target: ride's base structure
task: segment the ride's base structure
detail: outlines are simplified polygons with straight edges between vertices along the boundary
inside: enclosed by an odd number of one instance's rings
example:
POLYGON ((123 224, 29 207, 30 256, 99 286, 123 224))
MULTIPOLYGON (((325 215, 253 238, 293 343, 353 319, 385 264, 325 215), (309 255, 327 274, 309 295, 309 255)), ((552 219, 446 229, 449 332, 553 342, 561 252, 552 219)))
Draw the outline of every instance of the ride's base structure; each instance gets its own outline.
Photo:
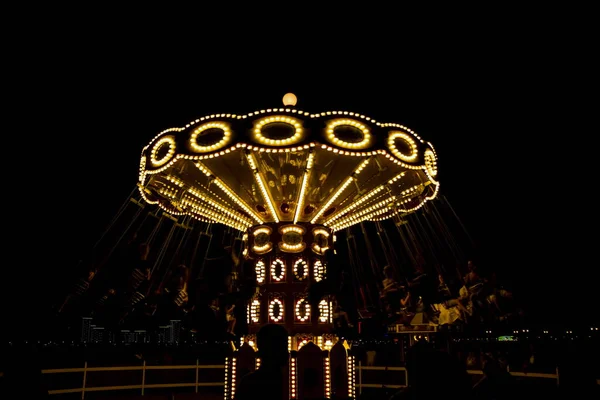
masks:
MULTIPOLYGON (((284 388, 287 388, 289 399, 320 398, 345 399, 356 397, 356 358, 352 353, 351 348, 347 341, 328 334, 319 336, 307 334, 298 334, 288 337, 288 363, 285 370, 285 377, 284 388)), ((255 335, 247 335, 241 339, 241 346, 233 351, 232 355, 225 358, 225 371, 224 394, 226 400, 234 398, 241 377, 259 368, 261 361, 256 348, 255 335)))
MULTIPOLYGON (((356 399, 357 389, 357 368, 360 355, 355 353, 357 347, 352 345, 352 341, 339 338, 332 334, 317 335, 307 334, 288 335, 288 362, 285 373, 286 379, 284 383, 290 399, 315 398, 340 399, 356 399)), ((225 369, 224 392, 225 399, 233 399, 241 378, 259 368, 261 361, 256 344, 256 335, 250 334, 241 338, 239 348, 232 341, 232 352, 225 360, 225 369)), ((386 354, 396 363, 403 363, 407 352, 416 342, 425 341, 435 345, 437 338, 438 326, 422 324, 419 325, 388 325, 388 332, 394 334, 397 345, 397 351, 386 354)), ((387 369, 380 371, 374 369, 373 374, 386 374, 387 369)), ((370 358, 367 352, 366 362, 368 367, 370 358)))

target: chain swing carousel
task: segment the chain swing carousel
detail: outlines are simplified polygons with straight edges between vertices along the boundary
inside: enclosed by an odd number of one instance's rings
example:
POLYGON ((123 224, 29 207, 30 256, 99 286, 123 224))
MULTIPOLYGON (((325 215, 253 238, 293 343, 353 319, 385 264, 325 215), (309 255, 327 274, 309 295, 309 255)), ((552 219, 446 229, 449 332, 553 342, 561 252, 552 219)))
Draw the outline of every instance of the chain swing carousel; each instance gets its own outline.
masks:
POLYGON ((142 152, 138 187, 146 203, 156 204, 171 216, 190 216, 199 221, 223 224, 242 233, 244 264, 253 267, 258 290, 247 306, 249 332, 242 340, 243 345, 226 362, 225 398, 231 398, 235 394, 237 378, 259 366, 254 335, 266 323, 284 324, 290 334, 288 344, 290 353, 288 389, 290 398, 322 397, 331 398, 354 398, 354 359, 346 342, 333 335, 333 297, 327 294, 317 302, 318 310, 311 309, 307 289, 327 276, 326 253, 334 248, 337 232, 366 221, 377 221, 414 212, 436 197, 439 189, 436 153, 432 145, 404 126, 392 123, 381 123, 359 113, 336 111, 313 113, 296 109, 296 96, 288 93, 283 99, 284 107, 261 110, 242 115, 230 114, 214 114, 198 119, 180 128, 167 129, 152 139, 142 152), (318 379, 308 386, 309 369, 318 371, 318 379))

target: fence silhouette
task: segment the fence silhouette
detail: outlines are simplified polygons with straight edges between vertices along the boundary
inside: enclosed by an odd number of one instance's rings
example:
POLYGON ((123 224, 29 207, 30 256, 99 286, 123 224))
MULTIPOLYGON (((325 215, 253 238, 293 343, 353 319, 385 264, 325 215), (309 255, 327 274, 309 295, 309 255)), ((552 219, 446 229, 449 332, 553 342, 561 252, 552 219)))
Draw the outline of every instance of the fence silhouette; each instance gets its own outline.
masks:
MULTIPOLYGON (((196 359, 196 364, 184 365, 146 365, 145 360, 142 365, 132 366, 98 367, 89 367, 85 361, 83 368, 70 368, 48 369, 42 370, 42 374, 52 376, 58 374, 81 374, 81 387, 59 388, 54 388, 47 391, 52 395, 74 393, 81 393, 81 399, 85 399, 86 393, 93 392, 139 390, 139 394, 143 396, 147 394, 147 389, 192 388, 196 394, 204 387, 224 387, 224 379, 210 382, 201 380, 201 372, 207 370, 216 370, 224 378, 224 364, 203 365, 196 359), (123 372, 126 371, 141 371, 140 381, 136 384, 123 385, 88 386, 91 374, 102 372, 123 372), (171 383, 157 383, 148 378, 147 371, 167 371, 170 370, 194 370, 195 381, 171 383)), ((356 384, 357 395, 361 395, 364 388, 379 389, 399 389, 408 385, 408 380, 405 367, 389 366, 366 366, 359 362, 356 368, 357 375, 356 384)), ((553 379, 558 386, 560 379, 558 368, 556 373, 538 373, 510 372, 514 377, 545 379, 553 379)), ((467 370, 470 375, 482 375, 482 370, 467 370)))

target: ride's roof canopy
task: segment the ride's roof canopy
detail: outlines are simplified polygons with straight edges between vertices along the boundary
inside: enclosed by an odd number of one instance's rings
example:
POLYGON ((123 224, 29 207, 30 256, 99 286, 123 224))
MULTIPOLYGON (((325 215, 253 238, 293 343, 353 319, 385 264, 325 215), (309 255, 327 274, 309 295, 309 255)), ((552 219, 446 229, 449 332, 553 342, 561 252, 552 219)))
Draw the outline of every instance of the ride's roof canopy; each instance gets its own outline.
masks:
POLYGON ((244 115, 218 114, 197 119, 184 127, 167 129, 159 134, 143 149, 140 166, 139 188, 146 201, 157 204, 168 212, 177 215, 190 215, 200 220, 221 223, 242 231, 253 225, 282 222, 322 224, 338 231, 365 220, 376 221, 413 212, 435 197, 439 188, 436 153, 431 143, 425 141, 410 129, 398 124, 378 122, 366 116, 351 112, 335 111, 313 114, 288 107, 262 110, 244 115))

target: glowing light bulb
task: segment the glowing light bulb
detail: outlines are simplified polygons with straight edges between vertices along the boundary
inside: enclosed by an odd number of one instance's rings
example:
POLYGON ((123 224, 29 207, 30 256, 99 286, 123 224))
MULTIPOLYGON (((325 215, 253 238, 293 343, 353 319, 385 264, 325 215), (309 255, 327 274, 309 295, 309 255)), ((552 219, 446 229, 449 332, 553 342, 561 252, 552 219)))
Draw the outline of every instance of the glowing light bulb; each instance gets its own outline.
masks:
POLYGON ((282 101, 285 106, 295 106, 297 102, 297 97, 292 93, 286 93, 283 97, 282 101))

